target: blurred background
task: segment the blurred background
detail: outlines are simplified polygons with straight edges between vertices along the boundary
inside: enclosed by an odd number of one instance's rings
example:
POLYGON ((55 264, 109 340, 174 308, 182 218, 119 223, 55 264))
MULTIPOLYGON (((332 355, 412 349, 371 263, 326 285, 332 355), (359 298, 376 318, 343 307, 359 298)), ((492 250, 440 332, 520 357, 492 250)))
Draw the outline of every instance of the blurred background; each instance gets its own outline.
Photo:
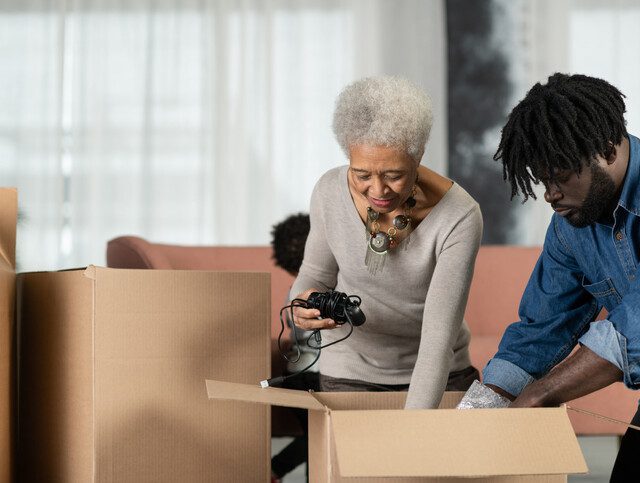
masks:
POLYGON ((595 75, 610 81, 627 95, 629 131, 637 134, 640 123, 640 0, 33 0, 1 0, 0 11, 0 184, 19 187, 21 214, 18 251, 20 270, 45 270, 103 263, 107 239, 131 233, 156 242, 210 245, 266 245, 272 225, 292 212, 307 211, 312 185, 325 170, 347 162, 332 136, 331 119, 335 98, 343 86, 363 76, 387 74, 406 76, 427 90, 434 100, 435 123, 423 163, 459 182, 481 203, 485 220, 485 243, 541 244, 551 211, 541 202, 510 201, 499 164, 492 160, 507 113, 532 85, 557 71, 595 75))
MULTIPOLYGON (((626 93, 628 130, 640 134, 640 0, 0 0, 0 185, 19 187, 18 270, 50 270, 105 263, 106 242, 119 235, 134 234, 156 242, 191 245, 268 245, 272 225, 293 212, 307 211, 312 187, 323 171, 347 162, 331 133, 334 99, 345 85, 366 75, 393 74, 407 77, 428 91, 434 102, 435 125, 422 163, 460 183, 481 203, 485 222, 484 244, 541 245, 551 212, 544 202, 510 200, 500 165, 492 160, 507 114, 533 84, 558 71, 603 77, 626 93)), ((580 480, 606 481, 617 450, 617 438, 580 438, 592 473, 580 480)))

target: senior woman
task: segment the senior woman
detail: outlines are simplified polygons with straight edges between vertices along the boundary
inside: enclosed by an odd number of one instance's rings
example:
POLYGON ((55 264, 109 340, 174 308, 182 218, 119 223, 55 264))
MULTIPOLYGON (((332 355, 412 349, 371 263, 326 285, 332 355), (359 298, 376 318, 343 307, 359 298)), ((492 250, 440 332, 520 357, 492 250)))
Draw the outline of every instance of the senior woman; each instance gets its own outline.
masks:
MULTIPOLYGON (((305 301, 311 292, 333 290, 362 297, 361 307, 367 318, 365 325, 355 328, 348 339, 323 349, 320 359, 320 382, 322 391, 365 391, 408 390, 405 408, 436 408, 445 390, 466 390, 479 374, 470 364, 468 349, 470 334, 463 317, 475 260, 482 234, 482 219, 479 206, 462 187, 420 164, 432 124, 431 104, 427 95, 407 80, 393 77, 364 78, 346 87, 337 98, 332 129, 349 160, 349 165, 331 169, 320 178, 313 191, 310 209, 311 227, 301 268, 290 292, 305 301)), ((343 337, 349 329, 329 319, 319 320, 320 311, 298 307, 294 309, 294 323, 302 329, 333 329, 322 331, 322 344, 326 345, 343 337)))

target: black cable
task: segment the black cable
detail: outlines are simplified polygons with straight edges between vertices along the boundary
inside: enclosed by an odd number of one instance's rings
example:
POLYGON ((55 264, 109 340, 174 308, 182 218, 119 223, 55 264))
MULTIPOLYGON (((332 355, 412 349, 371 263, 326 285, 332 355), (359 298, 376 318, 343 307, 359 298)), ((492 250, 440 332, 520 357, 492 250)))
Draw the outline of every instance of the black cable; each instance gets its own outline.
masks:
POLYGON ((322 318, 332 318, 338 325, 349 324, 350 330, 344 337, 325 345, 321 345, 321 338, 320 329, 314 329, 306 340, 307 346, 318 351, 312 363, 302 369, 293 373, 261 381, 261 386, 264 387, 282 384, 285 380, 295 376, 309 369, 318 361, 322 349, 347 339, 352 333, 355 325, 361 325, 364 321, 364 315, 360 312, 359 322, 355 324, 347 310, 347 306, 359 308, 362 299, 356 295, 348 296, 342 292, 330 291, 325 293, 313 292, 307 300, 297 298, 292 300, 290 304, 281 308, 280 313, 281 330, 278 336, 278 348, 281 355, 286 361, 295 364, 300 360, 302 352, 296 330, 293 311, 293 307, 315 308, 319 310, 322 318), (296 356, 292 359, 283 351, 281 339, 285 329, 283 314, 288 308, 295 344, 296 356), (312 338, 317 341, 318 346, 311 343, 312 338))
POLYGON ((302 299, 293 299, 290 304, 280 309, 280 317, 281 329, 278 338, 278 349, 283 358, 288 362, 296 364, 300 360, 301 354, 296 328, 294 323, 293 308, 297 306, 304 308, 309 308, 306 300, 302 299), (297 354, 295 359, 290 359, 282 348, 282 344, 281 340, 285 329, 285 324, 283 318, 283 312, 288 309, 290 310, 290 318, 287 320, 291 321, 293 335, 294 337, 296 350, 297 354))

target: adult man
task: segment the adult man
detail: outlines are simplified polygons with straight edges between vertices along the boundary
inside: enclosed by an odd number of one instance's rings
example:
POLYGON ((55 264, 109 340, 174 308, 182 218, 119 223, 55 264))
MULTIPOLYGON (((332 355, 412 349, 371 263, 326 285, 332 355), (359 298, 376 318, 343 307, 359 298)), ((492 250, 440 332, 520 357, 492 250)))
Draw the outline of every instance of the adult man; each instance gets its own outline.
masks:
MULTIPOLYGON (((497 353, 484 370, 484 383, 513 401, 512 407, 550 406, 574 399, 621 380, 632 389, 640 389, 640 273, 638 266, 640 255, 640 140, 627 133, 624 120, 625 104, 621 92, 603 80, 581 75, 553 74, 544 85, 536 84, 510 114, 494 159, 503 161, 504 177, 511 182, 513 198, 520 190, 526 199, 535 196, 531 185, 542 182, 546 189, 544 197, 555 211, 547 232, 543 250, 523 295, 519 312, 520 320, 506 329, 497 353), (603 306, 608 312, 606 320, 593 322, 603 306), (572 356, 566 357, 577 343, 580 347, 572 356)), ((629 429, 625 435, 613 470, 612 481, 628 481, 633 472, 633 454, 640 454, 640 431, 629 429)), ((639 410, 631 422, 640 424, 639 410)))

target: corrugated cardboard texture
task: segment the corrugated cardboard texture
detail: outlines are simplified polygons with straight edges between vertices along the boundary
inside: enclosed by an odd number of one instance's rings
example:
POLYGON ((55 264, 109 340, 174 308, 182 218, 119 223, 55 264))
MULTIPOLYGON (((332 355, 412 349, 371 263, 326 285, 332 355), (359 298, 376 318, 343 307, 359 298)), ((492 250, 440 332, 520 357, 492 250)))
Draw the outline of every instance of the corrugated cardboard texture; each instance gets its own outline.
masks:
POLYGON ((317 399, 332 410, 346 410, 359 409, 363 410, 384 409, 403 409, 406 399, 406 392, 319 392, 314 394, 317 399))
MULTIPOLYGON (((314 394, 315 398, 332 410, 365 410, 388 409, 403 409, 405 404, 407 392, 319 392, 314 394)), ((441 401, 439 407, 443 409, 450 409, 455 407, 464 395, 464 392, 457 392, 453 391, 444 393, 441 401)))
MULTIPOLYGON (((317 412, 309 412, 309 434, 314 436, 309 438, 309 468, 311 481, 344 482, 354 482, 361 483, 367 481, 381 482, 381 478, 346 478, 340 476, 336 451, 331 429, 331 421, 328 415, 317 412)), ((314 394, 317 399, 334 411, 349 410, 366 410, 399 409, 405 408, 406 392, 345 392, 325 393, 321 392, 314 394)), ((439 408, 454 408, 464 394, 463 392, 445 392, 439 408)), ((433 482, 439 479, 427 478, 385 478, 384 482, 403 483, 413 483, 425 481, 433 482)), ((457 479, 446 478, 446 482, 451 483, 457 481, 457 479)), ((463 481, 468 482, 473 480, 466 479, 463 481)))
POLYGON ((93 475, 93 327, 92 323, 93 301, 93 283, 83 275, 82 270, 68 272, 19 274, 18 279, 18 315, 20 320, 19 367, 20 372, 18 430, 18 473, 20 481, 76 481, 91 482, 93 475))
POLYGON ((12 417, 13 398, 14 394, 13 373, 14 352, 13 348, 14 326, 15 274, 8 271, 0 270, 0 481, 6 482, 10 480, 12 453, 11 443, 13 430, 12 417))
POLYGON ((256 384, 250 385, 217 381, 207 380, 206 383, 207 394, 210 399, 231 400, 274 405, 314 410, 325 410, 325 406, 316 399, 311 393, 303 391, 286 389, 274 387, 262 388, 256 384))
MULTIPOLYGON (((335 483, 362 483, 366 482, 377 483, 385 482, 392 483, 415 483, 419 482, 440 483, 477 483, 481 482, 510 483, 558 483, 567 481, 566 475, 532 475, 477 477, 349 477, 341 476, 331 422, 335 415, 359 413, 365 415, 371 410, 390 409, 402 409, 407 393, 314 393, 315 397, 332 409, 330 415, 319 411, 309 411, 309 460, 310 481, 319 481, 335 483)), ((395 461, 387 450, 390 445, 384 445, 385 441, 391 443, 398 440, 398 435, 384 434, 376 440, 383 445, 376 457, 369 454, 361 442, 366 440, 375 445, 368 435, 364 434, 354 438, 351 457, 356 461, 368 463, 373 457, 389 465, 395 465, 395 461)), ((441 409, 454 408, 464 393, 460 392, 446 392, 440 404, 441 409)), ((477 449, 466 453, 457 446, 450 456, 454 458, 456 463, 467 458, 473 458, 477 449)), ((400 437, 408 442, 419 441, 424 438, 412 438, 412 434, 410 430, 400 437)), ((415 411, 398 411, 411 417, 415 411)), ((424 459, 424 455, 420 455, 420 459, 424 459)), ((489 464, 495 458, 490 458, 489 464)), ((565 426, 569 423, 565 421, 565 426)))
MULTIPOLYGON (((321 449, 323 455, 331 454, 331 459, 324 461, 324 465, 315 464, 310 481, 320 481, 334 483, 436 483, 566 483, 568 478, 564 475, 536 475, 514 476, 496 476, 472 478, 460 477, 346 477, 340 476, 340 469, 334 440, 330 431, 331 425, 329 417, 325 415, 322 427, 326 434, 326 438, 314 438, 315 447, 321 449), (322 475, 316 479, 314 475, 322 475), (332 444, 326 444, 329 440, 332 444), (326 443, 321 445, 317 443, 326 443)), ((317 412, 309 412, 311 428, 312 420, 316 428, 318 423, 323 415, 317 412)), ((463 459, 470 456, 457 452, 458 458, 463 459)), ((393 460, 387 457, 388 464, 393 464, 393 460)), ((383 441, 393 441, 388 438, 383 441)), ((363 452, 362 457, 367 457, 363 452)), ((312 445, 310 440, 310 450, 312 445)))
MULTIPOLYGON (((27 464, 43 458, 48 465, 38 470, 39 481, 154 482, 194 481, 266 481, 269 473, 268 407, 208 400, 202 382, 206 378, 255 384, 269 375, 269 311, 270 291, 268 275, 253 273, 90 269, 86 272, 35 274, 25 277, 22 301, 25 306, 43 306, 38 317, 21 317, 41 346, 32 348, 45 354, 42 365, 33 364, 27 377, 23 377, 24 405, 32 409, 40 423, 29 427, 43 439, 37 450, 29 450, 27 464), (75 277, 80 285, 88 283, 92 297, 92 314, 69 316, 85 303, 73 299, 54 305, 44 295, 44 286, 37 296, 31 292, 32 277, 41 277, 49 292, 62 285, 66 277, 75 277), (52 438, 50 431, 56 420, 75 410, 78 405, 74 420, 65 421, 63 432, 93 435, 88 454, 55 447, 61 443, 52 438), (84 414, 84 396, 72 400, 70 392, 55 395, 53 386, 40 376, 44 371, 57 382, 63 381, 81 395, 90 390, 93 400, 90 414, 84 414), (43 365, 70 352, 92 356, 87 380, 80 360, 66 369, 63 363, 49 370, 43 365), (49 399, 54 395, 64 398, 60 405, 49 399), (82 342, 91 332, 93 344, 82 342), (68 470, 63 476, 59 472, 63 466, 68 470)), ((60 290, 74 299, 86 290, 68 286, 60 290)))
POLYGON ((15 286, 15 254, 17 211, 17 190, 8 188, 0 188, 0 195, 0 481, 5 482, 10 481, 12 472, 12 436, 13 428, 12 419, 13 415, 12 406, 14 392, 13 375, 12 371, 14 356, 13 346, 14 330, 15 286))
POLYGON ((330 457, 332 449, 330 445, 330 426, 329 414, 319 411, 308 411, 308 448, 309 482, 331 482, 331 461, 330 457))
POLYGON ((15 258, 16 236, 17 212, 17 191, 13 188, 0 188, 0 268, 6 271, 15 272, 15 258))
POLYGON ((445 392, 438 407, 441 409, 454 409, 461 400, 465 393, 461 391, 452 391, 450 392, 445 392))
POLYGON ((524 410, 502 409, 482 409, 466 411, 441 409, 434 411, 338 411, 331 414, 332 428, 341 476, 451 476, 474 477, 496 475, 527 475, 581 473, 587 470, 566 412, 566 408, 542 408, 524 410), (385 439, 394 444, 380 445, 385 439))

